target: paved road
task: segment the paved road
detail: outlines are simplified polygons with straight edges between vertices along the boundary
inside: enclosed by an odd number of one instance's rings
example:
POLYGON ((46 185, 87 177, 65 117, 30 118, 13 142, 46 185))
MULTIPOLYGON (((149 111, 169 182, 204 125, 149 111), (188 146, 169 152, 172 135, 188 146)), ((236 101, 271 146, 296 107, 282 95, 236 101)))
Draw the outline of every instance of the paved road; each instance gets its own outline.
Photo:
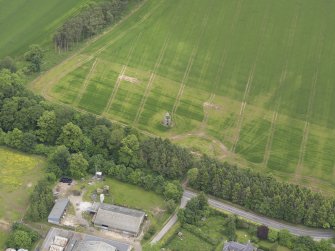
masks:
MULTIPOLYGON (((295 226, 287 223, 283 223, 251 212, 241 209, 235 207, 229 204, 213 199, 209 199, 208 202, 212 207, 226 211, 242 217, 254 222, 265 225, 272 228, 280 230, 285 229, 289 230, 292 234, 300 236, 310 236, 315 239, 328 239, 334 237, 334 233, 332 230, 316 229, 309 228, 305 227, 295 226)), ((182 196, 188 200, 195 196, 197 194, 186 189, 182 196)))
MULTIPOLYGON (((156 242, 160 241, 163 237, 177 221, 177 213, 175 213, 169 220, 161 230, 161 231, 157 233, 155 237, 152 239, 151 244, 158 243, 156 242)), ((186 194, 184 194, 181 200, 180 208, 184 208, 185 207, 187 202, 190 199, 184 195, 186 194)))
MULTIPOLYGON (((235 207, 227 203, 212 199, 208 200, 210 206, 239 216, 254 222, 265 225, 272 228, 280 230, 285 229, 289 230, 292 234, 300 236, 309 236, 316 240, 333 238, 335 236, 332 230, 315 229, 304 227, 291 225, 291 224, 281 222, 241 209, 235 207)), ((151 242, 152 244, 156 243, 162 239, 162 238, 177 221, 177 216, 178 215, 174 214, 160 232, 155 236, 151 242)), ((189 190, 185 190, 181 202, 181 208, 185 207, 188 200, 197 195, 197 194, 189 190)))

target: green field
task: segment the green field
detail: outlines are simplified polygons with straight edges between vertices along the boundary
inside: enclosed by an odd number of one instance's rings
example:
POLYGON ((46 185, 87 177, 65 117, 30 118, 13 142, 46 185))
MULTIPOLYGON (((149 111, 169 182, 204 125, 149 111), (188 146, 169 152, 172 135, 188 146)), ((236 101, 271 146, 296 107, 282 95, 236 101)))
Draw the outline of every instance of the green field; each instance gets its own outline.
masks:
POLYGON ((9 55, 16 55, 22 53, 32 44, 39 44, 50 43, 52 40, 52 34, 64 21, 68 17, 76 12, 79 7, 88 2, 88 0, 68 0, 64 1, 60 0, 34 0, 30 1, 22 0, 0 0, 0 51, 0 58, 9 55))
POLYGON ((23 154, 6 148, 0 147, 0 225, 0 249, 4 244, 6 233, 12 222, 21 219, 26 211, 29 199, 29 195, 37 181, 43 176, 44 172, 43 167, 45 166, 45 162, 43 158, 35 156, 23 154))
POLYGON ((329 24, 335 22, 335 17, 332 11, 335 7, 335 1, 319 0, 248 1, 214 0, 207 1, 197 0, 148 0, 138 11, 75 55, 49 71, 31 85, 33 90, 41 93, 46 97, 128 124, 145 131, 168 138, 181 144, 206 153, 269 173, 286 180, 309 186, 316 190, 331 192, 335 187, 335 158, 332 154, 335 150, 335 86, 331 81, 335 76, 332 61, 335 55, 335 32, 329 24), (161 123, 166 111, 172 114, 174 126, 167 130, 161 123))

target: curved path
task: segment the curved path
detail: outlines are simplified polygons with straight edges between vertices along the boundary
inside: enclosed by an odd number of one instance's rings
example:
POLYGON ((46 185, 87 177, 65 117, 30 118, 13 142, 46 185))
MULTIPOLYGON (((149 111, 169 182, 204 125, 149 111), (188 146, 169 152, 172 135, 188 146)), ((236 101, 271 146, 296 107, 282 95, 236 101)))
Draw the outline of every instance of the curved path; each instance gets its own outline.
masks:
MULTIPOLYGON (((261 215, 238 208, 232 205, 215 199, 209 198, 208 202, 211 207, 231 213, 246 219, 278 230, 285 229, 289 231, 293 234, 299 236, 309 236, 316 240, 325 239, 329 239, 335 237, 334 230, 317 229, 300 226, 293 225, 288 223, 281 222, 261 215)), ((153 244, 158 242, 168 231, 177 221, 177 216, 175 213, 170 219, 160 232, 152 239, 151 243, 153 244)), ((184 192, 181 202, 181 209, 185 206, 186 202, 197 195, 196 193, 186 189, 184 192)))

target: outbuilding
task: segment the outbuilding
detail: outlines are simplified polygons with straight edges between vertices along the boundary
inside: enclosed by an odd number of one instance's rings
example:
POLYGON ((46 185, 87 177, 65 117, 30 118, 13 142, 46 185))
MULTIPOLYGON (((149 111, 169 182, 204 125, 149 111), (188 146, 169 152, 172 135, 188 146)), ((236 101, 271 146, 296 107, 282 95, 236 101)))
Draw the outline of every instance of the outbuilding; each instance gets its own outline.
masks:
POLYGON ((48 222, 54 224, 58 224, 58 226, 61 222, 61 220, 69 204, 69 199, 65 198, 61 198, 56 201, 54 206, 51 211, 48 217, 48 222))
POLYGON ((128 235, 135 236, 139 235, 141 225, 146 214, 142 211, 127 208, 114 205, 107 204, 101 203, 98 209, 93 221, 95 226, 98 227, 123 233, 128 235))

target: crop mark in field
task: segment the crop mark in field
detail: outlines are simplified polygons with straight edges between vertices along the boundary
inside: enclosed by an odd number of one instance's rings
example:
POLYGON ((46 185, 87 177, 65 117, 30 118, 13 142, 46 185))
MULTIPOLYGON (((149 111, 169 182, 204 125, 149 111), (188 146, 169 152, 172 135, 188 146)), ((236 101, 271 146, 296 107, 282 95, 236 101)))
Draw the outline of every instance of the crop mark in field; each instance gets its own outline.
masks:
POLYGON ((307 144, 308 141, 309 131, 310 118, 314 102, 316 91, 316 85, 318 80, 319 70, 319 66, 321 59, 321 55, 323 47, 323 41, 322 30, 320 30, 319 40, 318 57, 316 61, 316 70, 312 84, 311 90, 308 103, 306 117, 302 141, 300 147, 298 163, 296 169, 294 178, 296 181, 301 177, 302 171, 304 165, 304 161, 307 144))
POLYGON ((85 79, 82 85, 82 86, 79 91, 74 102, 74 106, 78 106, 79 103, 81 99, 87 88, 91 78, 95 70, 98 63, 98 58, 96 58, 92 65, 92 66, 85 79))
POLYGON ((218 69, 214 82, 214 87, 209 99, 206 103, 211 105, 206 107, 204 104, 204 117, 200 127, 201 130, 203 130, 206 128, 208 121, 208 116, 209 116, 208 112, 208 108, 211 107, 215 107, 213 104, 213 99, 214 101, 216 89, 219 83, 220 79, 222 73, 224 68, 225 62, 226 51, 224 51, 220 61, 221 61, 219 65, 218 69))
POLYGON ((115 85, 106 106, 104 111, 102 112, 105 113, 109 113, 110 109, 118 91, 121 81, 122 80, 125 73, 130 60, 135 49, 135 47, 138 41, 142 34, 143 33, 140 33, 130 49, 128 54, 127 56, 126 65, 123 66, 115 84, 115 85))
MULTIPOLYGON (((296 30, 300 12, 298 12, 294 17, 292 21, 291 29, 289 31, 288 37, 286 43, 286 50, 285 54, 286 62, 284 66, 280 76, 278 89, 282 89, 284 81, 286 80, 288 65, 288 56, 290 52, 290 48, 292 47, 294 38, 296 33, 296 30)), ((281 96, 279 96, 275 109, 272 116, 271 125, 268 137, 264 154, 263 162, 263 166, 266 168, 268 164, 268 162, 270 158, 272 146, 277 119, 279 110, 281 103, 281 96)))
POLYGON ((141 115, 143 111, 144 106, 146 103, 148 97, 151 90, 151 88, 156 76, 156 73, 164 57, 165 52, 170 38, 170 36, 168 36, 165 40, 162 48, 159 55, 157 60, 154 66, 154 68, 150 76, 149 80, 142 98, 141 101, 140 105, 135 118, 133 122, 135 124, 137 124, 141 115))
POLYGON ((237 132, 231 151, 234 152, 235 152, 238 141, 239 141, 240 133, 242 126, 245 108, 247 103, 246 101, 250 91, 251 86, 254 76, 254 74, 256 66, 257 58, 256 59, 250 72, 249 75, 244 93, 243 99, 242 101, 238 119, 237 126, 237 132))
MULTIPOLYGON (((244 113, 247 103, 247 99, 249 95, 253 80, 255 71, 259 57, 262 52, 263 48, 264 39, 268 26, 267 28, 268 23, 267 20, 269 17, 269 11, 265 11, 265 13, 262 21, 262 25, 260 29, 261 35, 262 33, 263 38, 261 42, 258 47, 254 62, 251 68, 246 85, 241 105, 240 111, 237 122, 237 130, 231 150, 234 154, 235 153, 237 145, 239 141, 240 135, 244 118, 244 113)), ((269 8, 269 5, 266 7, 269 8)))
MULTIPOLYGON (((181 97, 182 97, 186 83, 188 79, 190 71, 191 71, 196 54, 197 54, 201 39, 206 28, 208 23, 208 15, 205 15, 204 20, 203 18, 202 26, 198 41, 196 45, 194 46, 189 59, 188 64, 184 73, 184 74, 178 93, 172 110, 171 117, 174 118, 175 116, 175 114, 179 106, 181 97)), ((176 124, 176 120, 174 123, 176 124)))
POLYGON ((299 157, 297 166, 295 174, 295 179, 301 177, 301 173, 303 168, 304 162, 304 160, 309 133, 309 123, 312 107, 313 107, 314 99, 316 91, 316 85, 318 77, 318 69, 313 80, 312 88, 308 104, 306 119, 304 128, 302 141, 300 146, 299 157))

